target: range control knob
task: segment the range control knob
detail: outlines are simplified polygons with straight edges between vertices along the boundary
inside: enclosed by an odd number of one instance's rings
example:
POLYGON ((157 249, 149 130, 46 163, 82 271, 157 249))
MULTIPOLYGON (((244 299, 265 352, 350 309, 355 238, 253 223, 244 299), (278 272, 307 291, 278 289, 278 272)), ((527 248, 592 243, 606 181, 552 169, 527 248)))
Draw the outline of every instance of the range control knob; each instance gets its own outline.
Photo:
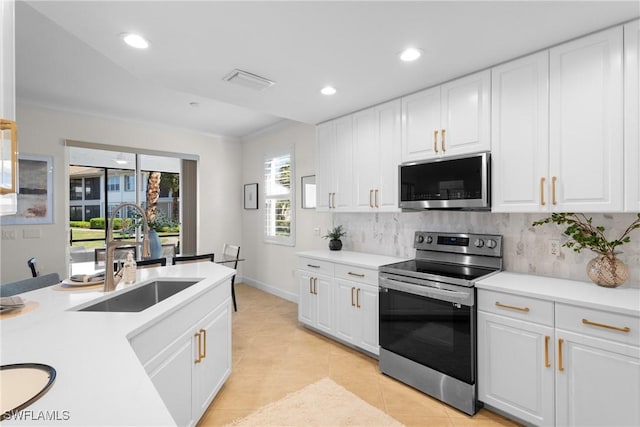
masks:
POLYGON ((486 244, 487 248, 492 249, 496 247, 497 246, 497 242, 495 240, 491 239, 489 239, 486 244))
POLYGON ((427 244, 431 244, 433 241, 433 237, 431 236, 427 236, 426 241, 427 244))
POLYGON ((419 243, 423 243, 424 241, 424 236, 422 235, 417 235, 416 238, 416 242, 419 243))
POLYGON ((475 246, 479 248, 483 247, 485 243, 484 240, 480 239, 476 239, 474 243, 475 246))

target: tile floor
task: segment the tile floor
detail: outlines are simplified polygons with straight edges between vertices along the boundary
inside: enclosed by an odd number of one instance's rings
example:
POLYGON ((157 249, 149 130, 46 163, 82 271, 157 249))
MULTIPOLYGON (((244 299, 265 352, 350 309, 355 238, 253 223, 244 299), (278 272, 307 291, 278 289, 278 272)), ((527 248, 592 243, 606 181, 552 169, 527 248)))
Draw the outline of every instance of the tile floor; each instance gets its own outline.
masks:
POLYGON ((236 284, 238 311, 233 314, 233 359, 232 374, 200 421, 199 426, 219 426, 245 416, 266 404, 273 402, 324 377, 330 378, 372 405, 382 410, 407 426, 516 426, 517 424, 485 409, 471 417, 380 373, 377 368, 377 360, 302 327, 297 320, 297 305, 244 284, 236 284))

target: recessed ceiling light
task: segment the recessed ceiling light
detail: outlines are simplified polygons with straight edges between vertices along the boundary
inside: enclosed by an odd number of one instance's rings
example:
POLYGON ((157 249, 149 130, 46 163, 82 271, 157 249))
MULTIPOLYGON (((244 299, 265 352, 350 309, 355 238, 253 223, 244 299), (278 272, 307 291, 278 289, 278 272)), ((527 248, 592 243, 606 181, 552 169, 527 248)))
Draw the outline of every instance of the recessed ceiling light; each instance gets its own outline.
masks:
POLYGON ((410 48, 406 49, 400 53, 400 58, 402 61, 409 62, 417 60, 422 54, 422 50, 415 48, 410 48))
POLYGON ((337 92, 335 88, 331 86, 326 86, 320 90, 323 95, 333 95, 337 92))
POLYGON ((143 37, 137 34, 131 33, 127 33, 122 35, 123 41, 128 45, 135 48, 140 49, 145 49, 149 47, 149 42, 143 37))

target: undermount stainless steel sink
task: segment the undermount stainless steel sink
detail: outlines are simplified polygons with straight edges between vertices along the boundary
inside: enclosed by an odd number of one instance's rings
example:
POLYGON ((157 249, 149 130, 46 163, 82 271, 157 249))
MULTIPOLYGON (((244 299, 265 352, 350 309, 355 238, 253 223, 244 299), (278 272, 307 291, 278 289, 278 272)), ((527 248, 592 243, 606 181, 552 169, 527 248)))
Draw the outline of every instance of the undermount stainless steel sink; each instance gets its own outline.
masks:
POLYGON ((176 280, 158 279, 129 291, 115 295, 112 297, 86 307, 76 310, 80 311, 117 312, 140 312, 199 282, 196 280, 176 280))

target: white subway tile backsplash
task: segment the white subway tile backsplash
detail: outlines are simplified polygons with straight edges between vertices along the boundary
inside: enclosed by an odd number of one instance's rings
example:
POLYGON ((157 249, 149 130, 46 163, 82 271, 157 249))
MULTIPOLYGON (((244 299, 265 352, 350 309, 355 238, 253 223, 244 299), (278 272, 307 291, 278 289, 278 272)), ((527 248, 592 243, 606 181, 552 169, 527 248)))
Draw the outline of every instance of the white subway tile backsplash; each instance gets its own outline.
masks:
MULTIPOLYGON (((467 232, 476 233, 499 234, 503 236, 504 269, 508 271, 587 281, 586 266, 589 260, 595 256, 590 250, 583 250, 579 255, 568 248, 562 246, 560 257, 548 254, 548 240, 559 239, 562 244, 568 240, 563 235, 563 227, 552 224, 535 227, 531 225, 534 221, 547 216, 542 214, 532 214, 444 211, 426 211, 422 212, 390 213, 334 213, 333 221, 334 225, 343 225, 348 235, 342 238, 344 249, 402 257, 412 257, 416 254, 413 245, 413 236, 415 231, 467 232)), ((622 246, 620 258, 628 265, 630 273, 629 283, 640 283, 640 229, 630 234, 631 242, 622 246)), ((637 214, 587 214, 593 217, 594 224, 605 226, 608 239, 620 236, 637 214)))

